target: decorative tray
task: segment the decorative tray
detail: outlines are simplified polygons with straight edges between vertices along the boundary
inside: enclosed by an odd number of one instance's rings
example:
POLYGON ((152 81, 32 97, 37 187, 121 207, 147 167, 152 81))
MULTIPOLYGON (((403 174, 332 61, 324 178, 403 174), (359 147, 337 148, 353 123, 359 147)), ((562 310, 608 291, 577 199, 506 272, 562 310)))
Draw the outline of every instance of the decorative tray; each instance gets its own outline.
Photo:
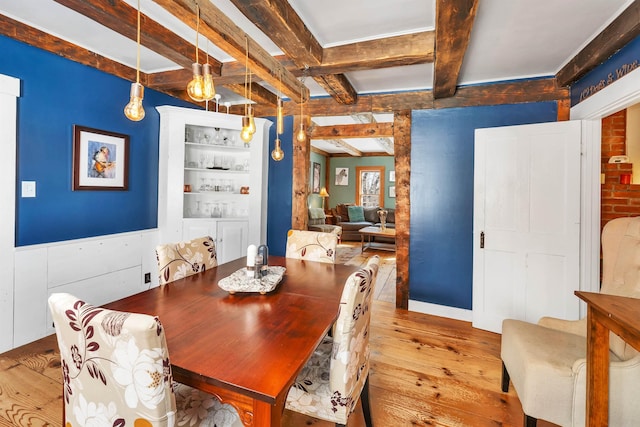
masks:
POLYGON ((248 278, 246 268, 242 268, 225 278, 218 281, 218 286, 231 294, 238 292, 258 292, 264 294, 273 291, 282 279, 286 268, 279 266, 269 266, 267 275, 260 278, 248 278))

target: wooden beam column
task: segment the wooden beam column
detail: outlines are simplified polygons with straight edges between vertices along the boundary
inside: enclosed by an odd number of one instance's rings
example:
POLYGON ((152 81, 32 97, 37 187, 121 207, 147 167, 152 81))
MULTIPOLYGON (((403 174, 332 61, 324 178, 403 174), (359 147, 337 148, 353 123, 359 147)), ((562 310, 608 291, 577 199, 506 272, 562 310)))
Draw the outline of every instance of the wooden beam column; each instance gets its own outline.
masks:
POLYGON ((405 110, 394 113, 394 133, 396 185, 396 270, 397 274, 396 283, 396 308, 408 309, 409 289, 409 249, 410 237, 409 233, 410 227, 410 182, 411 160, 411 110, 405 110))
MULTIPOLYGON (((310 169, 310 158, 311 148, 310 139, 307 137, 304 142, 299 142, 295 137, 295 131, 293 138, 292 197, 292 229, 303 230, 307 230, 308 220, 308 197, 310 193, 309 173, 310 169)), ((293 130, 299 129, 301 116, 297 115, 294 118, 293 130)), ((308 116, 304 116, 302 119, 306 120, 307 128, 310 121, 308 116)))

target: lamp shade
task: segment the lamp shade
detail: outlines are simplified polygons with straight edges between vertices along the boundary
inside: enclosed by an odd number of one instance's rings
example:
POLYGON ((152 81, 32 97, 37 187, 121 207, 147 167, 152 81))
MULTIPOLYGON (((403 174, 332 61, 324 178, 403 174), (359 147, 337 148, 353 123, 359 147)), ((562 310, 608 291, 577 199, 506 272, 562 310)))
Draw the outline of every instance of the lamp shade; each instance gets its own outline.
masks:
POLYGON ((329 195, 326 189, 326 187, 322 187, 319 193, 319 196, 325 198, 325 197, 329 197, 329 195))

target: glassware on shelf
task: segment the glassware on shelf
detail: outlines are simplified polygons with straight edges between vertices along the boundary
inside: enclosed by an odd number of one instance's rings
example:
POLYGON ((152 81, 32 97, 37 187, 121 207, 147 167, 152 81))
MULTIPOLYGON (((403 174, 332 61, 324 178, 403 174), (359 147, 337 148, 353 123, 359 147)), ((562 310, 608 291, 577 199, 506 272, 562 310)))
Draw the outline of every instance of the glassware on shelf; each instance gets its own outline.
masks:
POLYGON ((201 217, 202 215, 201 207, 201 203, 198 199, 195 203, 196 203, 196 210, 194 216, 197 217, 201 217))
POLYGON ((199 188, 200 193, 201 192, 205 192, 206 190, 206 184, 204 176, 199 179, 201 180, 201 184, 199 188))

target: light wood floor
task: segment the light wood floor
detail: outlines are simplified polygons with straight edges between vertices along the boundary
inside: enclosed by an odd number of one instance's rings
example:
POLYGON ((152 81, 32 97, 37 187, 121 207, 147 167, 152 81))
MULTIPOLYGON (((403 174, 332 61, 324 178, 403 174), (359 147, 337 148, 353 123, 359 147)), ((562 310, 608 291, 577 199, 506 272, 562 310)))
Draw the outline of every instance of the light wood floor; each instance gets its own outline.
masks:
MULTIPOLYGON (((472 328, 469 323, 395 309, 395 304, 378 299, 374 302, 371 331, 371 369, 370 376, 372 415, 376 427, 425 426, 461 426, 478 427, 491 426, 522 427, 523 413, 513 388, 507 393, 500 392, 500 335, 472 328)), ((61 426, 61 372, 55 337, 51 336, 0 355, 0 426, 61 426)), ((333 424, 293 414, 285 411, 282 427, 299 427, 306 426, 327 427, 333 424)), ((363 427, 364 423, 361 410, 358 406, 349 421, 349 427, 363 427)), ((377 286, 383 296, 388 281, 394 283, 395 277, 382 280, 386 275, 381 266, 377 286)), ((552 425, 541 421, 538 427, 548 427, 552 425)))

